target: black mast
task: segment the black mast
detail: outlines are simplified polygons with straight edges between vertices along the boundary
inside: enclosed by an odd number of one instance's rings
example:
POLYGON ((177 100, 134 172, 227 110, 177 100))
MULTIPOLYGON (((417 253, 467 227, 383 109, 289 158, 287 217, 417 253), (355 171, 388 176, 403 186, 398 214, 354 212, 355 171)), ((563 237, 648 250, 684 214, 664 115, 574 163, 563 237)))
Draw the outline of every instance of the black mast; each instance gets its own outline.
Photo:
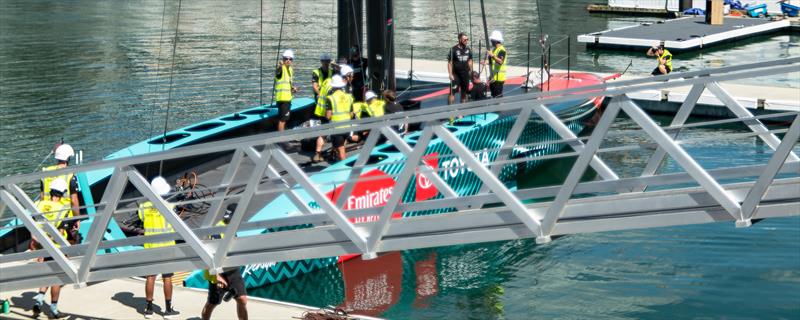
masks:
POLYGON ((338 0, 337 47, 337 56, 334 62, 338 62, 338 58, 350 58, 350 47, 356 47, 359 51, 363 48, 362 44, 363 26, 363 0, 338 0))
POLYGON ((366 5, 367 17, 367 46, 368 56, 369 84, 373 91, 379 91, 383 89, 395 89, 394 60, 394 48, 393 33, 394 29, 393 12, 393 5, 391 0, 368 0, 366 5))

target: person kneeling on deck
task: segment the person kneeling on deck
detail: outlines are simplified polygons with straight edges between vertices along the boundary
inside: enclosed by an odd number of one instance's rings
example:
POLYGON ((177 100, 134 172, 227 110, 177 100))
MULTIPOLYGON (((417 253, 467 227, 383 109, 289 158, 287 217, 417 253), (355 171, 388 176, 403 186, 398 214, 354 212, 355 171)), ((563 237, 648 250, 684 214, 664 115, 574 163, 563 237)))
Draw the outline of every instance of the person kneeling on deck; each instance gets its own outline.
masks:
POLYGON ((480 74, 477 72, 473 71, 471 74, 472 83, 472 87, 470 91, 470 97, 471 101, 477 101, 487 99, 487 88, 485 84, 481 81, 480 74))
MULTIPOLYGON (((79 204, 79 196, 80 188, 76 175, 71 173, 64 175, 43 178, 40 182, 40 199, 44 199, 49 196, 50 190, 50 184, 56 179, 62 179, 67 183, 68 187, 66 193, 60 198, 60 202, 68 209, 67 218, 71 218, 75 215, 80 215, 79 204)), ((42 171, 52 171, 62 169, 68 167, 70 159, 75 156, 74 149, 68 144, 62 143, 55 148, 54 153, 54 159, 58 162, 54 165, 42 168, 42 171)), ((78 231, 80 226, 80 220, 73 220, 64 223, 67 234, 67 239, 70 244, 77 244, 81 242, 81 236, 78 231)))
POLYGON ((282 61, 278 64, 275 75, 276 84, 275 85, 275 99, 279 112, 279 116, 278 131, 284 131, 286 122, 289 120, 291 107, 291 103, 293 96, 292 94, 298 92, 298 88, 293 85, 293 66, 294 52, 290 49, 286 49, 282 55, 282 61))
MULTIPOLYGON (((344 92, 345 83, 341 76, 334 76, 332 79, 331 84, 333 91, 328 98, 328 108, 326 112, 327 118, 332 122, 343 122, 350 121, 353 116, 353 103, 354 99, 352 95, 344 92)), ((341 134, 331 135, 333 147, 337 149, 337 154, 339 161, 344 160, 346 156, 345 143, 348 138, 349 134, 345 133, 341 134)))
MULTIPOLYGON (((143 222, 144 228, 144 235, 147 236, 174 232, 174 230, 164 217, 153 205, 149 200, 139 205, 138 212, 138 217, 143 222)), ((168 319, 177 316, 181 313, 174 309, 172 305, 172 298, 173 288, 172 279, 173 273, 162 274, 163 288, 165 299, 165 310, 163 317, 168 319)), ((146 278, 145 292, 146 296, 146 306, 144 312, 145 318, 150 319, 153 315, 153 300, 156 275, 148 275, 146 278)), ((151 182, 151 187, 158 195, 163 197, 169 193, 171 188, 167 182, 163 177, 156 177, 151 182)), ((175 240, 152 243, 144 243, 144 249, 165 247, 175 245, 175 240)))
POLYGON ((503 96, 503 88, 506 77, 507 63, 507 51, 503 44, 503 34, 499 31, 496 30, 491 33, 490 39, 493 49, 487 50, 487 58, 481 63, 484 65, 488 64, 490 65, 493 77, 491 80, 489 85, 492 97, 497 98, 503 96))
POLYGON ((655 47, 651 47, 647 52, 647 56, 655 56, 658 61, 658 66, 652 71, 651 75, 655 76, 669 74, 672 70, 672 54, 662 45, 655 47))
MULTIPOLYGON (((38 212, 41 213, 37 220, 47 220, 42 223, 51 223, 58 231, 61 237, 66 241, 67 233, 66 224, 62 221, 68 217, 69 206, 65 205, 62 200, 68 189, 66 181, 60 177, 48 182, 49 196, 36 202, 35 206, 38 212)), ((51 300, 50 307, 51 314, 49 318, 56 319, 64 318, 68 315, 59 312, 57 307, 61 286, 57 285, 50 287, 51 300)), ((32 309, 34 319, 38 317, 42 311, 43 301, 48 287, 39 288, 38 294, 33 298, 36 300, 32 309)), ((32 238, 30 245, 31 250, 41 249, 42 247, 36 238, 32 238)), ((53 261, 52 256, 37 260, 41 262, 53 261)), ((54 241, 57 247, 58 242, 54 241)))
MULTIPOLYGON (((353 106, 353 110, 355 113, 356 118, 368 117, 375 118, 382 117, 385 113, 385 108, 386 103, 383 99, 378 99, 376 94, 373 91, 369 90, 365 94, 365 102, 355 102, 353 106)), ((358 136, 354 135, 352 141, 356 142, 366 138, 370 131, 362 131, 358 136)))
MULTIPOLYGON (((223 268, 223 272, 212 276, 207 269, 204 273, 205 278, 209 283, 207 301, 202 311, 201 316, 203 320, 209 320, 213 311, 223 300, 227 302, 233 297, 237 305, 237 315, 239 320, 244 320, 248 319, 248 313, 246 308, 247 300, 247 294, 243 279, 241 275, 239 267, 223 268)), ((232 205, 227 209, 222 221, 216 226, 224 226, 230 223, 236 205, 232 205)), ((224 238, 224 234, 221 233, 218 238, 224 238)))

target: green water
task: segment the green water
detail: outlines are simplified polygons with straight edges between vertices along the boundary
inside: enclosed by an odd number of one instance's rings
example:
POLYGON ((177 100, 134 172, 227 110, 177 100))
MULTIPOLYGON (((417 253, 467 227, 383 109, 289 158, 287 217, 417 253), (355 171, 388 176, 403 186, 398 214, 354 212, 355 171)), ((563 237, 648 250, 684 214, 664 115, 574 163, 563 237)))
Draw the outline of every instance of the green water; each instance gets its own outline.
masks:
MULTIPOLYGON (((542 247, 528 240, 409 251, 366 262, 352 262, 251 292, 255 295, 315 305, 343 305, 368 313, 399 319, 586 318, 688 318, 781 319, 800 318, 800 218, 766 220, 748 229, 735 229, 731 223, 567 236, 542 247)), ((34 171, 53 145, 61 138, 84 151, 86 160, 94 160, 164 130, 166 109, 170 105, 169 130, 260 103, 260 92, 268 103, 282 1, 264 0, 264 90, 259 84, 259 1, 183 1, 174 64, 172 53, 177 1, 127 1, 88 1, 0 0, 0 176, 34 171), (162 12, 165 8, 166 16, 162 35, 162 12), (173 84, 169 101, 170 70, 173 84)), ((541 21, 534 1, 487 1, 489 27, 504 30, 512 64, 524 66, 527 32, 560 35, 593 32, 659 18, 588 14, 584 9, 589 0, 542 1, 541 21)), ((452 2, 437 0, 396 2, 397 56, 408 57, 413 44, 415 58, 442 60, 456 33, 452 2)), ((320 53, 333 51, 332 0, 316 1, 288 1, 282 46, 297 49, 297 77, 304 94, 309 94, 310 74, 320 53)), ((796 33, 768 35, 674 57, 676 67, 696 69, 800 55, 800 38, 796 33)), ((763 163, 770 153, 751 139, 721 140, 686 147, 709 168, 730 161, 743 164, 763 163)), ((619 71, 631 62, 630 73, 648 73, 654 62, 641 53, 588 50, 572 41, 572 68, 598 72, 619 71)), ((645 160, 645 151, 604 155, 604 159, 622 175, 635 174, 645 160)), ((552 183, 569 168, 569 163, 553 162, 519 179, 521 185, 552 183)), ((800 89, 799 74, 742 81, 800 89)), ((468 30, 470 1, 456 1, 460 30, 468 30)), ((472 40, 480 39, 478 1, 472 1, 472 40)), ((721 136, 742 128, 717 128, 686 133, 701 136, 721 136)), ((608 141, 621 144, 641 141, 642 137, 622 135, 608 141)), ((552 53, 566 55, 564 41, 552 53)), ((616 128, 627 129, 631 124, 622 118, 616 128)), ((553 67, 566 68, 564 59, 553 67)), ((677 170, 668 162, 664 170, 677 170)))

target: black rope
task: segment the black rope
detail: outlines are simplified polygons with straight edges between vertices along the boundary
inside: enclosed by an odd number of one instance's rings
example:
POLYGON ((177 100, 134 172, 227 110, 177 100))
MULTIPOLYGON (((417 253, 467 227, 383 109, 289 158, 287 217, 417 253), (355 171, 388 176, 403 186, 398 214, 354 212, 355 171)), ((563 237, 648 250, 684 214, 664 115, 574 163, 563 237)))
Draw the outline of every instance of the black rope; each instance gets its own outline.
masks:
POLYGON ((260 0, 260 24, 259 30, 260 36, 259 59, 260 62, 259 67, 259 80, 260 84, 259 99, 259 106, 263 106, 263 47, 263 23, 264 25, 263 16, 263 0, 260 0))
POLYGON ((538 0, 536 0, 537 12, 537 16, 540 33, 540 37, 542 37, 544 33, 543 30, 543 26, 541 16, 541 8, 538 0))
POLYGON ((455 1, 456 0, 452 0, 453 7, 455 20, 457 30, 457 34, 459 34, 460 33, 460 29, 458 21, 458 16, 455 1))
MULTIPOLYGON (((283 4, 280 27, 279 28, 279 34, 278 51, 276 57, 275 64, 276 66, 279 62, 281 54, 282 33, 284 22, 286 6, 286 0, 283 0, 283 4)), ((274 102, 275 91, 275 87, 277 82, 277 77, 273 77, 273 81, 272 92, 269 105, 272 106, 274 102)), ((287 76, 286 74, 282 76, 287 76)))
MULTIPOLYGON (((166 141, 166 135, 168 127, 169 113, 170 115, 171 100, 173 85, 176 49, 178 40, 180 15, 182 0, 179 0, 177 12, 175 33, 173 43, 172 57, 170 75, 170 81, 169 85, 167 106, 165 119, 164 128, 162 139, 162 151, 166 150, 165 149, 166 141)), ((162 175, 163 171, 163 159, 159 166, 159 175, 162 175)))
MULTIPOLYGON (((162 13, 161 28, 159 40, 159 44, 156 59, 157 65, 156 72, 156 76, 155 95, 158 96, 159 88, 158 84, 160 77, 160 57, 163 40, 164 26, 165 17, 166 9, 166 0, 164 0, 163 3, 162 13)), ((154 103, 151 110, 150 124, 151 124, 148 135, 145 139, 148 139, 153 136, 153 133, 155 129, 155 115, 157 107, 158 99, 154 99, 154 103)), ((148 144, 148 153, 150 152, 152 144, 148 144)), ((148 172, 145 173, 148 175, 148 172)))

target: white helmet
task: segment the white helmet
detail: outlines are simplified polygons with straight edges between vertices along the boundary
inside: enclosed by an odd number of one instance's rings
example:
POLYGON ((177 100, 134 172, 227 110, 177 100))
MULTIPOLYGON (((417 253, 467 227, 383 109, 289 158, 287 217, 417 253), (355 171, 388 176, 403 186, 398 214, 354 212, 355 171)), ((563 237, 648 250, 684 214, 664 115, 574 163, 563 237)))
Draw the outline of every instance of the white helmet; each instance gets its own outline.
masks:
POLYGON ((370 90, 365 93, 365 101, 368 101, 372 99, 377 97, 375 93, 372 91, 370 90))
POLYGON ((56 160, 63 161, 67 161, 70 157, 74 156, 74 151, 72 147, 68 144, 60 144, 62 145, 58 146, 54 152, 54 157, 56 160))
POLYGON ((62 178, 58 178, 53 180, 50 184, 50 192, 55 191, 61 193, 62 195, 66 193, 67 189, 67 185, 66 181, 62 178))
POLYGON ((342 65, 340 70, 340 74, 342 77, 346 76, 354 71, 352 67, 348 65, 342 65))
POLYGON ((288 49, 283 52, 282 57, 287 58, 295 59, 294 58, 294 51, 290 49, 288 49))
POLYGON ((332 79, 331 80, 331 86, 334 88, 342 88, 346 86, 346 85, 341 75, 333 75, 332 79))
POLYGON ((490 40, 492 40, 503 43, 503 36, 501 32, 497 30, 495 30, 491 33, 490 38, 490 40))
POLYGON ((151 186, 152 188, 158 195, 163 196, 169 193, 171 188, 170 186, 164 178, 160 176, 158 176, 151 181, 151 186))

